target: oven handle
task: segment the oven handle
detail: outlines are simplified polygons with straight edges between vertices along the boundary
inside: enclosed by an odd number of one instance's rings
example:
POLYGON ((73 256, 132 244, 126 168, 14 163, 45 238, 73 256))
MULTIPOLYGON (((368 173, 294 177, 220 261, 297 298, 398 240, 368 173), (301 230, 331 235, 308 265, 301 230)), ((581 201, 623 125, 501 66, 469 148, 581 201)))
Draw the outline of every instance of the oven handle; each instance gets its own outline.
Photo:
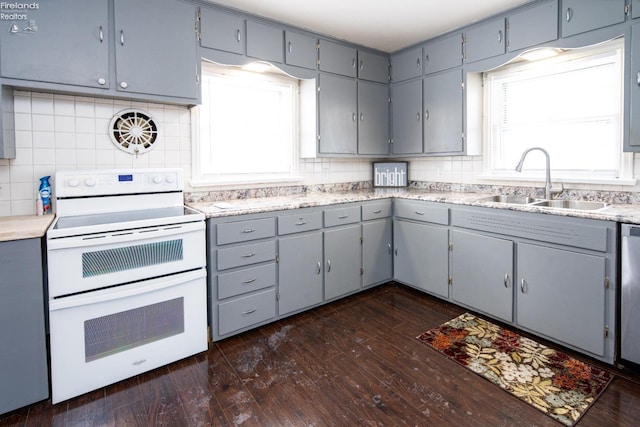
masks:
POLYGON ((76 236, 52 239, 47 241, 47 250, 53 250, 64 249, 121 243, 135 241, 141 241, 154 238, 162 238, 175 235, 182 235, 192 232, 200 232, 205 229, 205 222, 195 222, 191 223, 167 225, 138 229, 117 231, 106 233, 100 233, 81 236, 76 236))
POLYGON ((66 309, 111 301, 156 291, 179 285, 195 280, 206 277, 206 269, 203 268, 160 278, 141 281, 133 284, 126 285, 65 297, 49 300, 49 310, 53 311, 66 309))

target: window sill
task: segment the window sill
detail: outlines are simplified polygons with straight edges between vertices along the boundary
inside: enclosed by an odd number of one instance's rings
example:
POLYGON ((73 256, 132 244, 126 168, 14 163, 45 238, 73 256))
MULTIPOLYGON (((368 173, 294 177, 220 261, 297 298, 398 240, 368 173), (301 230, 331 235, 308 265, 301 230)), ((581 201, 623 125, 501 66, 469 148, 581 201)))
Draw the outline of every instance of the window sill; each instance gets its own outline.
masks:
POLYGON ((304 179, 302 176, 295 176, 288 178, 279 178, 255 180, 232 180, 224 181, 218 180, 196 179, 191 180, 189 184, 193 189, 206 187, 209 188, 221 188, 228 189, 266 187, 271 187, 283 184, 287 185, 297 184, 301 184, 304 179))
MULTIPOLYGON (((631 178, 596 178, 592 177, 586 178, 554 178, 552 175, 551 179, 552 183, 571 184, 590 185, 588 184, 600 185, 636 186, 638 180, 631 178)), ((513 175, 506 175, 502 176, 496 175, 482 175, 477 178, 488 181, 507 181, 512 182, 516 181, 523 182, 540 182, 544 183, 544 179, 539 176, 513 175)))

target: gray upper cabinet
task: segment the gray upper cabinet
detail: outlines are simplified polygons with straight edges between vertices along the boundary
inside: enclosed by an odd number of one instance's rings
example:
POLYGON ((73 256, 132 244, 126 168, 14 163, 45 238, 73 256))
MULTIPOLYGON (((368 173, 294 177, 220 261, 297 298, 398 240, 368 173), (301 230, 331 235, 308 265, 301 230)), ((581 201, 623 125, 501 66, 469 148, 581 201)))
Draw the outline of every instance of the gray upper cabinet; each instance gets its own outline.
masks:
MULTIPOLYGON (((55 2, 43 2, 38 9, 29 11, 29 18, 33 20, 36 29, 30 28, 29 22, 4 20, 0 22, 0 68, 2 77, 15 79, 83 86, 106 89, 110 87, 109 62, 110 27, 109 22, 109 0, 88 1, 82 0, 60 0, 55 2), (73 13, 73 25, 69 22, 70 13, 73 13)), ((193 28, 193 17, 190 27, 193 28)))
POLYGON ((422 80, 414 80, 408 82, 392 85, 391 89, 392 101, 391 107, 392 113, 392 154, 418 154, 423 152, 422 126, 422 103, 423 99, 422 80))
POLYGON ((505 20, 503 17, 495 18, 473 27, 465 31, 465 62, 468 63, 487 58, 500 55, 505 53, 506 40, 505 31, 505 20))
POLYGON ((310 69, 317 69, 317 38, 307 35, 290 31, 285 31, 285 60, 286 64, 310 69))
POLYGON ((462 65, 462 34, 458 32, 427 42, 424 47, 424 64, 425 74, 429 74, 462 65))
POLYGON ((514 243, 510 240, 491 237, 459 230, 452 230, 452 237, 452 299, 456 302, 491 315, 507 322, 513 321, 513 286, 512 282, 514 243))
POLYGON ((334 42, 326 40, 320 40, 319 45, 319 70, 337 74, 355 78, 357 74, 357 50, 354 48, 334 42))
POLYGON ((211 48, 228 52, 240 54, 244 54, 245 38, 245 22, 242 16, 215 9, 202 7, 200 10, 200 44, 202 47, 211 48))
POLYGON ((115 0, 116 57, 117 91, 198 99, 196 40, 195 24, 196 8, 190 4, 174 0, 162 0, 154 2, 155 7, 150 9, 147 0, 115 0), (154 25, 140 25, 144 22, 153 22, 154 25), (142 70, 153 70, 153 72, 142 72, 142 70))
POLYGON ((281 28, 249 20, 246 21, 246 56, 259 59, 274 63, 284 63, 284 32, 281 28))
POLYGON ((631 3, 631 15, 633 19, 640 17, 640 0, 632 0, 631 3))
POLYGON ((318 122, 319 136, 318 153, 323 154, 357 154, 357 132, 358 128, 357 107, 357 84, 355 79, 325 74, 320 74, 318 81, 319 88, 318 95, 318 122))
POLYGON ((358 78, 361 79, 387 84, 389 81, 389 56, 360 50, 358 53, 358 78))
POLYGON ((409 79, 423 75, 422 47, 418 47, 410 48, 391 55, 391 81, 394 83, 400 82, 409 79))
POLYGON ((463 103, 462 70, 454 69, 446 72, 425 77, 423 86, 424 90, 424 152, 428 154, 441 154, 462 153, 464 148, 463 137, 463 103))
POLYGON ((389 89, 387 85, 363 81, 358 81, 358 154, 367 155, 389 155, 389 89))
POLYGON ((562 8, 560 16, 561 22, 562 36, 566 37, 611 25, 625 21, 625 0, 562 0, 562 8))
POLYGON ((636 152, 640 151, 640 120, 638 120, 640 112, 640 23, 636 23, 630 28, 631 40, 630 71, 630 79, 627 86, 630 94, 630 107, 629 136, 628 141, 625 141, 624 151, 631 152, 636 152))
POLYGON ((550 41, 558 39, 558 0, 552 0, 541 3, 529 8, 525 8, 512 13, 507 16, 507 51, 514 51, 550 41))
POLYGON ((0 114, 0 159, 13 159, 16 157, 15 136, 14 105, 13 88, 5 86, 0 86, 0 108, 2 108, 2 114, 0 114))

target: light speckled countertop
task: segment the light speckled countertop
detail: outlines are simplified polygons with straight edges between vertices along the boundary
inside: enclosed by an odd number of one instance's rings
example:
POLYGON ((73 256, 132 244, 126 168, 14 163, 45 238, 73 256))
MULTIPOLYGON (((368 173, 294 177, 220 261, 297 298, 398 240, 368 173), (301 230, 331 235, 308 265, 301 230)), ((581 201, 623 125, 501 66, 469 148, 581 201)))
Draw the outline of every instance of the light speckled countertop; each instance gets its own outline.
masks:
POLYGON ((33 238, 40 238, 44 236, 48 228, 55 218, 55 215, 44 215, 40 216, 32 215, 25 215, 23 216, 16 216, 0 217, 0 242, 33 238))
POLYGON ((314 192, 303 194, 256 198, 252 198, 218 201, 188 203, 189 206, 202 212, 209 218, 214 218, 246 214, 263 213, 268 212, 355 202, 384 199, 392 197, 413 200, 419 200, 460 205, 488 207, 513 210, 601 220, 640 224, 640 205, 632 204, 612 204, 602 209, 593 211, 540 207, 534 206, 480 201, 491 194, 455 192, 449 192, 427 191, 419 189, 391 189, 385 188, 348 191, 344 192, 314 192))

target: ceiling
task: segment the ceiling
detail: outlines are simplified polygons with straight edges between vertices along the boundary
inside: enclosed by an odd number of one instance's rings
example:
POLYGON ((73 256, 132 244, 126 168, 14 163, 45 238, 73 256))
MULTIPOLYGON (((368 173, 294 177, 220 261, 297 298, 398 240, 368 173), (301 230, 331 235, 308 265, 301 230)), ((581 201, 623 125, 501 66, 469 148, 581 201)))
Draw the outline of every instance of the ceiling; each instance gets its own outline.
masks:
POLYGON ((392 52, 513 8, 532 0, 394 0, 318 0, 314 1, 294 0, 210 0, 215 3, 244 11, 315 32, 387 52, 392 52))

